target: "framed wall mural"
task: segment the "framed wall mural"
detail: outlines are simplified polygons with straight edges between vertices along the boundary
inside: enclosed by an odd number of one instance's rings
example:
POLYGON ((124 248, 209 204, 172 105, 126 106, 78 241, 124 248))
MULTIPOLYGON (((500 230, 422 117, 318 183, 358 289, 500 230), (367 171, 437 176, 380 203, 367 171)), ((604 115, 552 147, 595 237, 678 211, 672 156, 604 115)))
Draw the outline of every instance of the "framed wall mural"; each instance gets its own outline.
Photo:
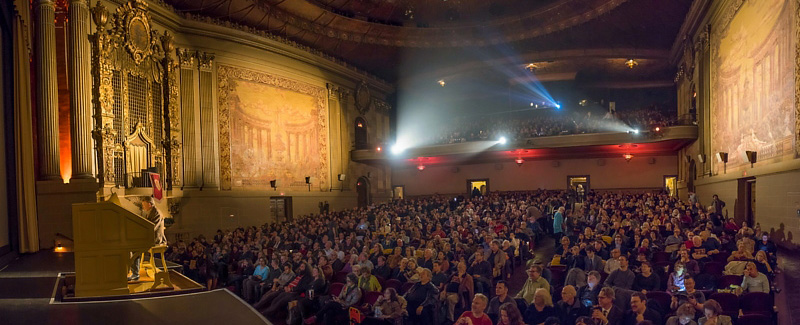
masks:
POLYGON ((329 187, 329 169, 327 92, 324 88, 262 72, 229 66, 220 65, 218 70, 219 100, 221 189, 244 188, 270 188, 270 180, 277 179, 281 183, 279 187, 292 190, 308 190, 305 177, 313 177, 312 188, 325 189, 329 187))
MULTIPOLYGON (((723 10, 721 17, 712 27, 711 48, 712 72, 711 76, 712 98, 712 152, 729 152, 728 170, 748 164, 742 154, 746 151, 758 151, 758 161, 771 160, 784 157, 793 158, 796 153, 797 96, 795 73, 798 47, 795 35, 797 27, 797 0, 736 0, 723 10)), ((721 171, 722 163, 715 159, 714 162, 721 171)))

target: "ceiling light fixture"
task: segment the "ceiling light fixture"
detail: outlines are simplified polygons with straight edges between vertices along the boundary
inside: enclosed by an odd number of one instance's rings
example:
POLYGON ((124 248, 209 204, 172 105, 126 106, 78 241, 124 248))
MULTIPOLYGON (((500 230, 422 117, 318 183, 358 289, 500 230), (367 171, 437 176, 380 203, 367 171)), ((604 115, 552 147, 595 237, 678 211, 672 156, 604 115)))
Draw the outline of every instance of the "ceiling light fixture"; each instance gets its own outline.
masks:
POLYGON ((625 64, 628 68, 632 69, 639 64, 635 59, 631 58, 626 61, 625 64))
POLYGON ((439 79, 441 80, 438 80, 438 84, 443 87, 446 85, 445 81, 443 79, 439 79))
POLYGON ((530 63, 525 66, 526 70, 527 69, 532 73, 536 71, 539 67, 537 64, 533 63, 530 63))

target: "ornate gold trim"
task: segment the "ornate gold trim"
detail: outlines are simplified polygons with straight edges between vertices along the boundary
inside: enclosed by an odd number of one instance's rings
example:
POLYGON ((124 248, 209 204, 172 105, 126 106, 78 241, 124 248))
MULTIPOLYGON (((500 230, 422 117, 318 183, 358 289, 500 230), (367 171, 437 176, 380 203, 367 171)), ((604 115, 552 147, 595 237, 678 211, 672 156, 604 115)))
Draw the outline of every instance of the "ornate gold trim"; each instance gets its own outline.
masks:
POLYGON ((329 174, 330 159, 328 145, 328 108, 327 104, 328 96, 328 90, 317 86, 262 72, 220 64, 217 68, 217 74, 219 93, 218 98, 219 120, 219 142, 220 190, 230 190, 232 186, 230 124, 230 108, 228 104, 228 98, 232 91, 231 84, 237 80, 257 82, 313 96, 318 106, 318 123, 320 127, 319 138, 319 154, 322 158, 320 169, 317 175, 322 189, 329 188, 330 179, 329 174))
POLYGON ((795 135, 795 158, 800 158, 800 0, 796 0, 794 8, 795 16, 795 35, 794 40, 796 44, 795 61, 795 135))

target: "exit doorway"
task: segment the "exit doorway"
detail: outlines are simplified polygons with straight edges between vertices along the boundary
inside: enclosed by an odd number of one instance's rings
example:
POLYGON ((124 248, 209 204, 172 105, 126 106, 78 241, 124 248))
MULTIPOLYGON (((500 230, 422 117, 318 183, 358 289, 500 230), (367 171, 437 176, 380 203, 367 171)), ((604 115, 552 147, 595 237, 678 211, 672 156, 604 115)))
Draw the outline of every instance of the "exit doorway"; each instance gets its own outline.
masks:
POLYGON ((673 197, 677 196, 677 176, 675 175, 665 175, 664 178, 663 190, 668 191, 668 195, 673 197))
POLYGON ((585 197, 586 193, 590 190, 590 175, 567 175, 567 188, 575 194, 578 202, 582 202, 585 197))
POLYGON ((749 226, 754 227, 755 223, 756 199, 756 178, 752 178, 745 181, 745 217, 746 221, 749 226))
POLYGON ((478 196, 482 196, 487 194, 489 190, 489 179, 471 179, 467 181, 467 194, 471 197, 478 196))
POLYGON ((393 199, 403 199, 404 197, 404 186, 394 186, 393 189, 393 199))
POLYGON ((293 222, 292 205, 292 197, 277 196, 279 197, 270 197, 270 217, 272 217, 275 222, 293 222))

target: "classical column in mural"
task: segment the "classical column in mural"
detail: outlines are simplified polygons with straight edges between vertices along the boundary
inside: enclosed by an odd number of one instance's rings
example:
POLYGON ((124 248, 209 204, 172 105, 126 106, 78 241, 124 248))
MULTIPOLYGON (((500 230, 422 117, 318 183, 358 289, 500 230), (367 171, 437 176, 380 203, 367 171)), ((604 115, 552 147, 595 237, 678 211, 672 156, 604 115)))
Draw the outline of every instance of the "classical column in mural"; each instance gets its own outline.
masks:
POLYGON ((36 7, 37 11, 36 48, 36 58, 37 110, 40 175, 42 180, 55 180, 60 179, 58 131, 58 117, 57 104, 58 106, 55 34, 55 8, 53 0, 39 0, 36 7))
POLYGON ((91 101, 90 46, 88 38, 89 32, 89 11, 86 0, 71 0, 69 7, 69 58, 70 98, 72 173, 72 179, 90 179, 95 177, 92 173, 92 142, 91 133, 92 129, 91 110, 91 101))

